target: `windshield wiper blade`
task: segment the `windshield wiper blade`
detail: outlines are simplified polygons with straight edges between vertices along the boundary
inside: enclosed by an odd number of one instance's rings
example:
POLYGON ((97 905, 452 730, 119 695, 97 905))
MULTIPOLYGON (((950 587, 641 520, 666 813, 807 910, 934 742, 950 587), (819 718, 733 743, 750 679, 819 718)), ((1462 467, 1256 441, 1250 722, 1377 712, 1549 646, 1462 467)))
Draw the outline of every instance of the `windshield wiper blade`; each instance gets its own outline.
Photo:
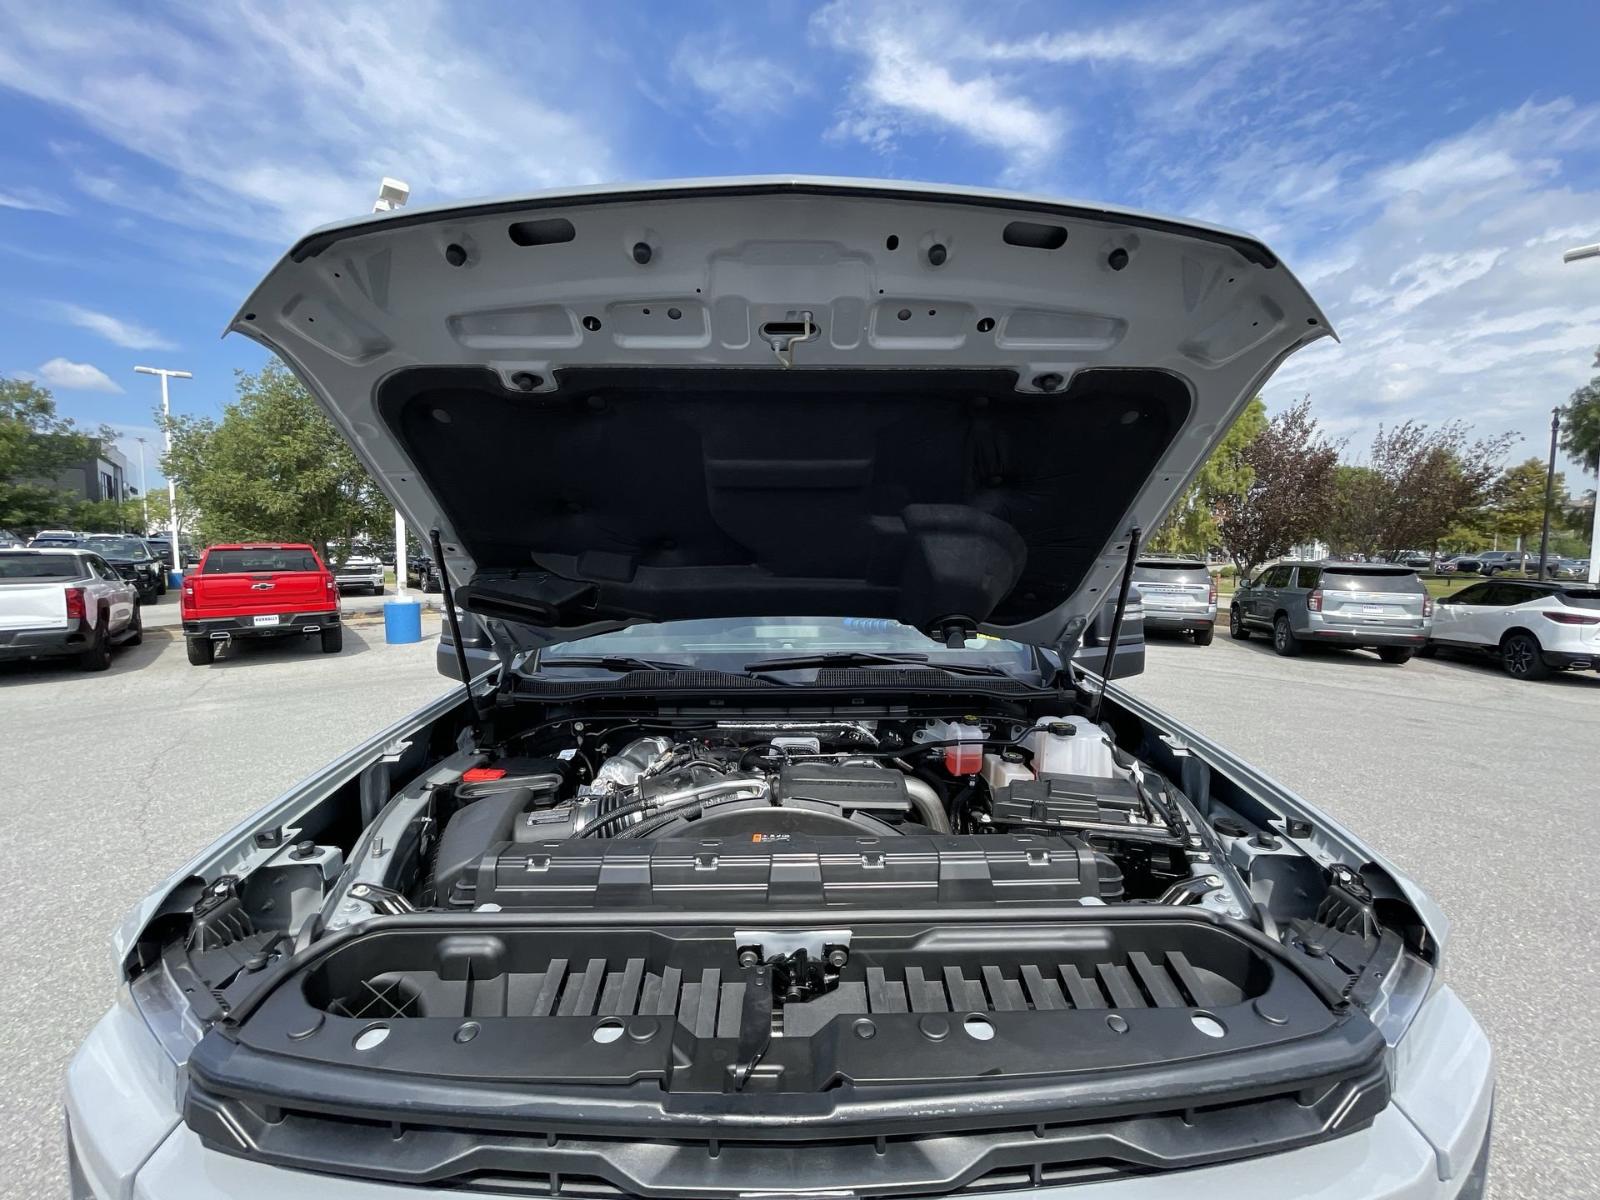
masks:
POLYGON ((626 655, 574 655, 570 656, 558 656, 547 659, 541 657, 538 665, 540 669, 566 667, 599 668, 617 673, 646 672, 701 671, 695 664, 676 661, 652 659, 626 655))
POLYGON ((881 666, 925 668, 957 675, 1013 678, 1010 672, 992 664, 977 663, 931 662, 925 653, 907 652, 839 651, 755 661, 744 666, 746 672, 762 677, 769 673, 795 670, 881 666))
MULTIPOLYGON (((742 681, 748 677, 762 678, 680 661, 655 659, 626 655, 573 655, 539 660, 536 670, 567 667, 596 668, 620 674, 640 672, 691 672, 742 681)), ((767 681, 787 685, 789 681, 772 679, 767 681)))

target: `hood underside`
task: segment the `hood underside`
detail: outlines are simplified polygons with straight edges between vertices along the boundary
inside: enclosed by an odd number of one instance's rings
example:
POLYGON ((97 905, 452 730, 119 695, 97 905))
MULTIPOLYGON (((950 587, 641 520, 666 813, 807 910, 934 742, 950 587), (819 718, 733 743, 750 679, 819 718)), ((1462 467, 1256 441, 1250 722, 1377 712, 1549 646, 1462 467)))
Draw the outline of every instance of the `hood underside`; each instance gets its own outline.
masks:
POLYGON ((298 244, 259 286, 230 327, 274 349, 304 380, 415 529, 439 529, 451 575, 506 649, 571 639, 632 623, 715 616, 828 615, 892 618, 933 632, 954 624, 1045 646, 1070 644, 1103 601, 1125 557, 1129 530, 1157 523, 1246 401, 1289 352, 1329 332, 1320 311, 1270 252, 1244 236, 1132 214, 983 192, 819 180, 769 179, 566 193, 434 211, 405 211, 328 228, 298 244))

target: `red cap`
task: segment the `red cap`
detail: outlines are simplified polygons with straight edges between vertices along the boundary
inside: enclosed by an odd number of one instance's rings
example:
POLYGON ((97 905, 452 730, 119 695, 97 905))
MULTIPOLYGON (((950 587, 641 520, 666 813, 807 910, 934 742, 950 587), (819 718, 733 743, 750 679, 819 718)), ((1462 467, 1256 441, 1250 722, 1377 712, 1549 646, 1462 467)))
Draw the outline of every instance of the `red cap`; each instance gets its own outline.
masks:
POLYGON ((506 769, 489 767, 474 767, 465 771, 461 780, 466 783, 492 781, 504 778, 507 774, 506 769))

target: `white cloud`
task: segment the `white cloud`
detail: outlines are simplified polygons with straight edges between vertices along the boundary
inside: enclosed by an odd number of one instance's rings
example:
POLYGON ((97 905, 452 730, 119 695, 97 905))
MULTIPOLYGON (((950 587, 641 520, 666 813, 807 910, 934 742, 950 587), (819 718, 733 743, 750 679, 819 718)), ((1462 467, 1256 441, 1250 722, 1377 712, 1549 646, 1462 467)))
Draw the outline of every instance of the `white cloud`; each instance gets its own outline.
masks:
POLYGON ((40 211, 60 215, 69 211, 67 205, 59 198, 42 190, 30 187, 10 187, 0 191, 0 208, 28 211, 40 211))
MULTIPOLYGON (((1582 157, 1600 150, 1600 108, 1561 100, 1511 110, 1395 161, 1379 164, 1342 182, 1338 202, 1360 213, 1360 220, 1319 252, 1314 269, 1303 273, 1342 337, 1342 345, 1323 343, 1291 360, 1267 390, 1269 401, 1311 391, 1319 405, 1338 414, 1363 449, 1377 421, 1466 419, 1486 434, 1511 429, 1524 437, 1514 456, 1536 453, 1547 433, 1549 412, 1592 374, 1591 352, 1600 339, 1600 277, 1561 262, 1561 251, 1575 242, 1600 237, 1600 190, 1578 191, 1567 182, 1582 157)), ((1277 218, 1292 227, 1300 214, 1286 206, 1277 218)), ((1319 206, 1311 202, 1302 213, 1313 220, 1319 206)))
MULTIPOLYGON (((1136 157, 1132 144, 1148 133, 1202 123, 1210 137, 1223 114, 1214 99, 1220 92, 1240 92, 1239 79, 1264 53, 1292 47, 1304 36, 1297 15, 1283 4, 1257 3, 1209 11, 1202 22, 1176 7, 1159 16, 1081 22, 1079 28, 1017 29, 1037 11, 1053 22, 1066 10, 1059 6, 1026 11, 992 6, 980 13, 934 1, 913 6, 900 0, 835 0, 812 18, 812 39, 853 56, 862 64, 830 133, 861 142, 879 153, 892 153, 908 133, 949 131, 1003 155, 1000 183, 1035 188, 1084 190, 1083 176, 1104 174, 1096 138, 1110 126, 1107 116, 1133 107, 1136 133, 1122 137, 1114 152, 1124 160, 1136 157), (1093 102, 1098 73, 1105 75, 1103 103, 1093 102)), ((1181 170, 1185 155, 1155 159, 1162 171, 1181 170)), ((1184 149, 1192 159, 1201 146, 1193 139, 1184 149)))
POLYGON ((972 63, 972 39, 945 14, 933 8, 864 7, 839 1, 818 12, 812 21, 814 34, 834 47, 861 56, 865 66, 854 87, 854 105, 842 111, 832 133, 855 138, 882 152, 893 148, 902 132, 951 130, 1002 154, 1007 163, 1003 176, 1012 182, 1040 175, 1061 145, 1071 122, 1063 112, 1036 104, 980 64, 972 63), (970 51, 966 55, 943 52, 953 40, 970 51))
POLYGON ((56 357, 44 363, 37 369, 36 376, 40 381, 54 389, 119 393, 125 390, 93 364, 73 362, 63 357, 56 357))
POLYGON ((238 0, 188 7, 161 21, 110 4, 55 6, 0 0, 0 83, 72 112, 100 137, 171 172, 168 178, 134 180, 92 151, 70 151, 83 183, 99 199, 169 221, 282 243, 317 224, 367 212, 379 177, 397 174, 409 182, 419 203, 517 189, 597 182, 616 175, 603 126, 604 98, 575 101, 579 66, 550 30, 535 40, 515 29, 486 40, 475 22, 470 40, 456 33, 449 8, 436 3, 259 6, 238 0))
POLYGON ((1208 13, 1205 20, 1139 19, 1075 30, 1040 34, 1020 39, 983 42, 977 54, 990 60, 1019 62, 1129 64, 1146 68, 1177 69, 1224 56, 1234 56, 1291 45, 1297 39, 1274 6, 1260 4, 1208 13))
POLYGON ((63 303, 54 306, 62 319, 74 325, 92 332, 121 347, 132 349, 177 349, 176 344, 158 333, 142 325, 75 304, 63 303))
POLYGON ((752 52, 738 44, 728 33, 715 34, 690 34, 681 40, 671 61, 671 76, 677 81, 688 84, 706 96, 716 114, 729 119, 767 119, 788 110, 795 100, 811 91, 809 84, 794 70, 771 57, 752 52))

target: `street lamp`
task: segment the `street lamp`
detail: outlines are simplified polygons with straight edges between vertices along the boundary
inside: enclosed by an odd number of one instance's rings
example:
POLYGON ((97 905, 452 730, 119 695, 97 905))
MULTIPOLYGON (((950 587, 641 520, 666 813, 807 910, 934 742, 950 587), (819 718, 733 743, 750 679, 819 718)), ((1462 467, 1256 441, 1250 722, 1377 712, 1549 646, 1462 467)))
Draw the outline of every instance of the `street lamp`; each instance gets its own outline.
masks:
MULTIPOLYGON (((409 198, 410 189, 408 184, 385 176, 380 182, 379 192, 372 209, 374 214, 393 211, 404 206, 409 198)), ((395 565, 397 596, 405 597, 407 581, 407 554, 405 521, 397 507, 394 513, 395 565)))
MULTIPOLYGON (((1591 516, 1591 547, 1589 563, 1588 582, 1590 586, 1600 586, 1600 476, 1597 476, 1597 484, 1594 510, 1591 516)), ((1568 249, 1563 256, 1563 261, 1569 263, 1592 258, 1600 258, 1600 242, 1568 249)), ((1596 365, 1600 365, 1600 356, 1598 356, 1596 365)))
MULTIPOLYGON (((160 376, 163 419, 163 429, 166 455, 170 460, 171 444, 170 427, 169 378, 192 379, 192 372, 153 368, 144 366, 135 366, 135 373, 160 376)), ((169 533, 172 555, 172 571, 181 572, 183 568, 179 547, 175 487, 173 479, 168 473, 167 482, 169 497, 170 523, 169 533)))
POLYGON ((145 467, 145 451, 146 439, 138 436, 135 440, 139 443, 140 488, 142 507, 142 517, 145 530, 148 533, 149 520, 147 486, 145 467))
POLYGON ((1560 407, 1552 409, 1551 436, 1547 472, 1547 478, 1543 517, 1538 577, 1542 580, 1547 577, 1548 550, 1551 513, 1553 505, 1553 490, 1557 444, 1560 419, 1560 407))

